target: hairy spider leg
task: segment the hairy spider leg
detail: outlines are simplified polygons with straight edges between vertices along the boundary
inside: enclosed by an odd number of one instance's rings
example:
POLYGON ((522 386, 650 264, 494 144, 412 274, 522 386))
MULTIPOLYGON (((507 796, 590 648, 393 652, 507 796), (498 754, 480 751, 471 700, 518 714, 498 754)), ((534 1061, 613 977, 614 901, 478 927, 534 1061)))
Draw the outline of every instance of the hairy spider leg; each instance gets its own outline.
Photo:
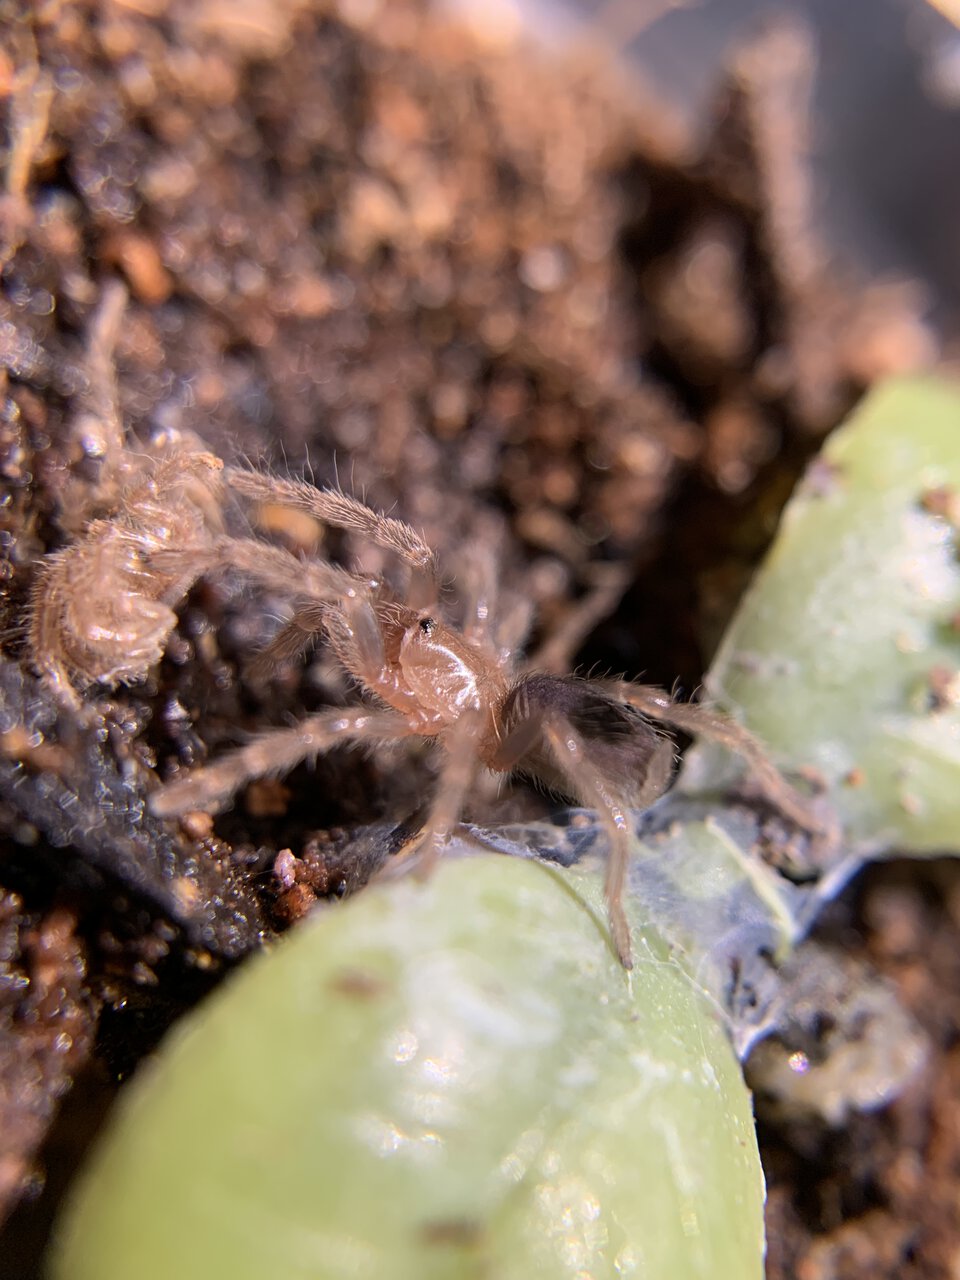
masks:
POLYGON ((525 672, 543 672, 560 675, 572 669, 577 652, 599 622, 610 615, 618 605, 631 579, 630 567, 625 564, 598 564, 593 566, 595 581, 583 598, 570 607, 566 615, 547 638, 526 660, 523 668, 525 672))
POLYGON ((597 682, 619 699, 635 707, 650 718, 673 726, 694 736, 702 736, 727 748, 739 755, 747 765, 753 779, 766 800, 800 828, 814 835, 829 836, 831 831, 810 803, 785 780, 769 757, 760 741, 738 722, 711 711, 698 704, 677 703, 662 689, 620 681, 597 682))
POLYGON ((489 541, 479 535, 467 545, 459 557, 459 571, 457 575, 458 593, 463 604, 462 636, 467 643, 477 647, 494 660, 498 659, 497 648, 492 630, 493 620, 497 614, 498 596, 497 560, 489 541))
POLYGON ((567 719, 554 715, 547 715, 542 726, 543 736, 558 766, 581 802, 596 810, 608 834, 609 842, 604 891, 612 937, 617 954, 624 968, 631 969, 633 965, 630 929, 623 906, 623 897, 629 863, 632 823, 629 807, 605 785, 602 779, 589 769, 582 740, 567 719))
POLYGON ((86 366, 88 385, 83 398, 85 403, 77 424, 81 438, 91 433, 97 438, 105 470, 115 469, 124 452, 124 433, 120 413, 114 362, 114 353, 128 299, 127 289, 116 279, 105 284, 86 331, 86 366))
POLYGON ((50 680, 58 695, 73 708, 79 709, 82 701, 73 685, 63 640, 63 625, 69 594, 64 588, 71 564, 70 549, 47 557, 39 567, 33 587, 30 626, 30 641, 37 669, 50 680))
POLYGON ((341 741, 388 742, 431 733, 432 725, 423 714, 411 692, 402 686, 397 670, 386 660, 377 612, 365 594, 346 598, 325 615, 325 627, 331 646, 349 674, 369 692, 383 700, 391 710, 352 707, 319 713, 296 725, 266 733, 214 763, 160 790, 150 804, 157 816, 175 815, 197 807, 221 806, 243 783, 256 777, 286 773, 304 758, 324 753, 341 741))
POLYGON ((367 592, 371 583, 334 566, 316 561, 305 561, 283 548, 251 539, 224 537, 215 538, 209 545, 157 551, 150 558, 151 567, 169 577, 170 584, 163 597, 172 603, 182 598, 199 578, 227 570, 237 572, 268 590, 281 592, 297 600, 292 617, 258 655, 249 671, 254 678, 268 676, 282 663, 300 657, 322 628, 325 604, 367 592))
POLYGON ((150 566, 170 576, 172 583, 169 594, 179 600, 200 577, 231 569, 265 588, 297 597, 331 602, 366 590, 366 581, 344 570, 320 561, 306 561, 281 547, 253 539, 223 536, 212 539, 209 543, 182 548, 163 548, 150 555, 150 566))
POLYGON ((412 609, 426 608, 436 602, 438 590, 438 575, 435 555, 416 531, 402 521, 383 515, 355 499, 335 490, 321 489, 302 481, 282 479, 231 466, 227 471, 227 480, 238 493, 261 504, 275 504, 303 512, 326 524, 361 534, 375 544, 397 555, 411 570, 411 581, 408 596, 412 609))
POLYGON ((399 741, 417 731, 397 712, 354 707, 326 711, 306 718, 298 724, 259 735, 244 746, 228 753, 219 760, 163 787, 149 799, 150 810, 158 817, 172 817, 194 810, 213 811, 221 807, 247 780, 289 772, 304 759, 318 756, 341 744, 361 742, 371 744, 399 741))
POLYGON ((460 819, 466 799, 480 766, 476 743, 485 714, 478 709, 467 709, 443 735, 446 754, 435 788, 426 822, 415 838, 384 867, 385 878, 391 878, 401 868, 412 862, 419 878, 426 879, 435 869, 443 848, 460 819))
MULTIPOLYGON (((608 834, 609 848, 604 889, 613 942, 618 956, 625 968, 633 967, 629 927, 622 904, 633 832, 631 811, 649 806, 667 787, 672 766, 672 752, 668 739, 655 740, 653 734, 633 740, 638 751, 622 754, 623 763, 643 764, 634 781, 625 775, 621 780, 624 786, 632 786, 633 794, 626 796, 606 776, 612 770, 598 766, 595 751, 574 726, 567 715, 533 700, 555 687, 570 686, 579 693, 578 683, 551 677, 533 677, 523 683, 533 692, 524 696, 522 685, 516 701, 520 716, 487 761, 492 769, 509 771, 536 754, 541 744, 545 745, 569 795, 596 811, 608 834)), ((603 753, 619 754, 616 745, 605 744, 603 753)))

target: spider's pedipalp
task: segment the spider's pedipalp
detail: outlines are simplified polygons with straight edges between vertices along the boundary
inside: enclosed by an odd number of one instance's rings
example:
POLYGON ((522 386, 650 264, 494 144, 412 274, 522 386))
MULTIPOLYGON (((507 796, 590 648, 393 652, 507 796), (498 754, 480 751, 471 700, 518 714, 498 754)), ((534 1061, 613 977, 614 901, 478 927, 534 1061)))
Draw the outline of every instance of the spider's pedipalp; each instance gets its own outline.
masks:
POLYGON ((322 604, 308 603, 295 609, 294 613, 265 647, 260 650, 248 669, 249 676, 255 681, 269 678, 279 668, 298 659, 309 650, 323 630, 326 610, 322 604))

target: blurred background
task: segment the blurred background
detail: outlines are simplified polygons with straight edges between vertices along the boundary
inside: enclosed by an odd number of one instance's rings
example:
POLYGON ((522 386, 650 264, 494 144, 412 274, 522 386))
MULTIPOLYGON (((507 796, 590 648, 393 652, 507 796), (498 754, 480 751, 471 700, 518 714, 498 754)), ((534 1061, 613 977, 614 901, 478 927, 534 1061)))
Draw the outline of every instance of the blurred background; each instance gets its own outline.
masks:
POLYGON ((806 0, 772 4, 765 0, 656 0, 557 1, 517 0, 518 11, 534 32, 559 44, 599 38, 618 54, 643 85, 676 112, 694 153, 708 140, 722 83, 742 44, 766 24, 792 17, 806 28, 816 67, 812 70, 809 152, 816 192, 813 211, 828 245, 869 275, 906 275, 923 281, 930 293, 932 313, 954 336, 960 299, 960 34, 954 24, 960 12, 953 0, 806 0))

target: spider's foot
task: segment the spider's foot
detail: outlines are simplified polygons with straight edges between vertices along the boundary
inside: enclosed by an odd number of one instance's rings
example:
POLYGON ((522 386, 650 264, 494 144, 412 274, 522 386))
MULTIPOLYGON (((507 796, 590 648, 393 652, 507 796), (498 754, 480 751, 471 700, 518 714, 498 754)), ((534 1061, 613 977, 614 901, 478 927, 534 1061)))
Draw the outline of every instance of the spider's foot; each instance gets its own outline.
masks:
POLYGON ((610 900, 608 904, 608 915, 613 943, 619 960, 625 970, 633 969, 633 957, 630 927, 621 903, 617 900, 610 900))
POLYGON ((440 858, 448 836, 423 829, 418 832, 395 853, 391 856, 378 873, 375 879, 394 879, 407 874, 413 874, 419 881, 425 881, 433 872, 440 858))
POLYGON ((414 856, 412 867, 413 873, 420 882, 426 881, 435 869, 447 838, 436 833, 426 832, 421 834, 414 856))

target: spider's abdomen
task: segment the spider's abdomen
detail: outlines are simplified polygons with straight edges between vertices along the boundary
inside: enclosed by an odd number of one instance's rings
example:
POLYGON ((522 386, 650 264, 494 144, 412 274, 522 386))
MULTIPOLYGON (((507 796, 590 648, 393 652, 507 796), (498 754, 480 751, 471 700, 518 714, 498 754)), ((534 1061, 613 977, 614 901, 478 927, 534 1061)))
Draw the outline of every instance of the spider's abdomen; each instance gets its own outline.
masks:
MULTIPOLYGON (((565 794, 570 794, 571 781, 560 771, 544 741, 543 728, 547 724, 574 737, 579 747, 581 768, 630 807, 645 808, 666 789, 672 771, 674 746, 644 714, 586 681, 573 677, 533 675, 521 679, 506 697, 501 710, 502 737, 522 734, 524 725, 529 725, 531 749, 526 757, 518 760, 518 767, 565 794)), ((582 801, 591 789, 585 784, 582 794, 573 797, 582 801)))

